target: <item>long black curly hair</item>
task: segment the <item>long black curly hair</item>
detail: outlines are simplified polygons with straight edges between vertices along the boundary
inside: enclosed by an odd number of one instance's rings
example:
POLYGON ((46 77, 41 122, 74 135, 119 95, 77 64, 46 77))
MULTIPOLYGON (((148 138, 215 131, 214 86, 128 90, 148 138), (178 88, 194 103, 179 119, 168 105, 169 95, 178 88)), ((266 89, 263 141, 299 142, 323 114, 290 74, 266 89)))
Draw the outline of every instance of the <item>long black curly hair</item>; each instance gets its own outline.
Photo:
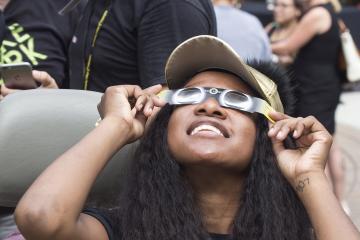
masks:
MULTIPOLYGON (((209 239, 210 237, 205 228, 200 210, 195 201, 193 190, 186 178, 182 167, 170 154, 167 142, 167 132, 168 122, 173 110, 172 106, 165 106, 160 112, 139 145, 130 169, 125 188, 119 201, 119 209, 115 215, 114 227, 118 230, 119 238, 129 240, 152 240, 157 239, 162 240, 169 239, 190 240, 209 239)), ((241 205, 233 222, 232 239, 237 240, 243 239, 252 240, 308 240, 312 239, 309 222, 305 209, 292 188, 278 169, 271 141, 267 136, 268 126, 267 120, 260 115, 256 121, 257 129, 255 149, 245 182, 244 190, 241 196, 241 205)), ((282 71, 270 64, 257 62, 250 65, 276 80, 286 112, 290 112, 293 102, 289 80, 282 71)))

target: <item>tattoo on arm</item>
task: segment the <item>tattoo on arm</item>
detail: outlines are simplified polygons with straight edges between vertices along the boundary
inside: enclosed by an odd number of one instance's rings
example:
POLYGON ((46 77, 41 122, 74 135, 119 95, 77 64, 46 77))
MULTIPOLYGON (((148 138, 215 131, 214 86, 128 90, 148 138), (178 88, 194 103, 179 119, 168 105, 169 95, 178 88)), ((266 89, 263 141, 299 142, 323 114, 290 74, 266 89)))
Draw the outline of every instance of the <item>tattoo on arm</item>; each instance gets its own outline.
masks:
POLYGON ((310 179, 308 178, 304 178, 306 179, 300 180, 298 181, 298 185, 296 186, 296 190, 299 192, 303 192, 305 187, 310 184, 310 179))

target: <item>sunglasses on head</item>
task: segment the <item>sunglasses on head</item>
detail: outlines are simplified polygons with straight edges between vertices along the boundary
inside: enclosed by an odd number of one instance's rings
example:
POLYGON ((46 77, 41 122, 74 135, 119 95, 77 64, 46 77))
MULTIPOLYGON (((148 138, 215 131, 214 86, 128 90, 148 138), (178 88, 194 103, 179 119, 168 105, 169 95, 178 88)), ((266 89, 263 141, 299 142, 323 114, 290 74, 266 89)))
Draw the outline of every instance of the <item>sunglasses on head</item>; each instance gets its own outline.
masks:
POLYGON ((274 124, 274 120, 270 118, 269 113, 274 110, 265 100, 255 97, 246 94, 238 91, 227 89, 216 88, 202 87, 192 87, 188 88, 184 88, 175 90, 165 90, 158 94, 159 97, 166 102, 171 105, 183 105, 198 104, 203 102, 209 98, 213 98, 217 100, 220 106, 233 109, 251 113, 257 112, 263 115, 270 121, 274 124))

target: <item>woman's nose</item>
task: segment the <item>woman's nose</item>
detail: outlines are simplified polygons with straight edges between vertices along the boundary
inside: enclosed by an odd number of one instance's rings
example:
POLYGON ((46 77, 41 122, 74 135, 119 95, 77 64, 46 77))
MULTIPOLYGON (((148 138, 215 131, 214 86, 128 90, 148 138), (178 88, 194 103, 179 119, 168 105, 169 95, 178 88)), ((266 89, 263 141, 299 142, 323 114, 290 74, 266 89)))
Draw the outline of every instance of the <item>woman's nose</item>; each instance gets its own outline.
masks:
POLYGON ((219 102, 214 98, 209 98, 204 101, 204 102, 197 104, 197 106, 195 108, 195 115, 201 115, 215 117, 222 119, 224 119, 227 117, 227 113, 225 109, 224 108, 220 106, 219 102))

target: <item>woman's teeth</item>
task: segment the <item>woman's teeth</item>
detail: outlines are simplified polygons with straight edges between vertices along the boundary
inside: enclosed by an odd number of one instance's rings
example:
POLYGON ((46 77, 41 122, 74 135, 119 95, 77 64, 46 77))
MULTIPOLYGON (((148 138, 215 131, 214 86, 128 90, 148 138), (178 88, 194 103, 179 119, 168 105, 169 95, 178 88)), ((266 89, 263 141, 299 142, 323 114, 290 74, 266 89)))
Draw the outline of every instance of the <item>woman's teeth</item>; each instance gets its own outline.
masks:
POLYGON ((210 131, 222 136, 224 136, 221 131, 217 128, 213 126, 209 125, 201 125, 193 129, 190 135, 194 135, 200 132, 201 131, 210 131))

